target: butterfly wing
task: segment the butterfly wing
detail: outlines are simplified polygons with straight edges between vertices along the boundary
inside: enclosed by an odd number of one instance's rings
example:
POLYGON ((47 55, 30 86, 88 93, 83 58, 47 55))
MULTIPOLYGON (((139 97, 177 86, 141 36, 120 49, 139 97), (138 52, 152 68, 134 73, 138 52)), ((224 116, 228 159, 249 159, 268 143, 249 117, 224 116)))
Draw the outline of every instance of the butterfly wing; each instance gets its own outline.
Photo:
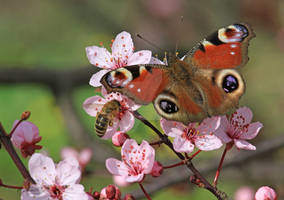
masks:
MULTIPOLYGON (((139 104, 145 105, 151 103, 167 84, 168 80, 168 76, 165 69, 158 65, 152 65, 154 66, 146 65, 135 65, 133 66, 129 66, 117 69, 109 72, 102 77, 101 82, 104 86, 108 92, 119 92, 129 97, 139 104)), ((163 66, 165 68, 167 67, 163 66)))
POLYGON ((235 68, 243 65, 247 63, 248 59, 247 52, 249 40, 255 36, 253 31, 248 24, 234 24, 220 29, 207 37, 196 45, 185 57, 184 61, 200 68, 211 69, 216 69, 235 68))
POLYGON ((206 38, 202 41, 188 53, 184 60, 185 63, 189 64, 189 68, 196 68, 197 73, 192 76, 193 81, 198 85, 206 103, 205 107, 209 115, 216 115, 223 114, 232 109, 236 108, 238 105, 239 99, 243 94, 245 90, 245 83, 240 73, 235 69, 247 63, 248 60, 247 51, 250 39, 256 36, 248 24, 234 24, 220 29, 206 38))

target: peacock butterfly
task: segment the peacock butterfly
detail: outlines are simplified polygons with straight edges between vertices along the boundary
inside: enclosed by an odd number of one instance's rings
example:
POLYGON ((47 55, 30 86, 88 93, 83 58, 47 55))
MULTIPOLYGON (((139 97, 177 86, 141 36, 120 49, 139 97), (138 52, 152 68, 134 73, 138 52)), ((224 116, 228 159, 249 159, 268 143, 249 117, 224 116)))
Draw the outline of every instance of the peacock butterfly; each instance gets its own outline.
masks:
POLYGON ((254 32, 249 25, 242 23, 230 25, 220 29, 201 41, 181 59, 174 55, 169 57, 168 65, 155 64, 137 65, 123 67, 109 72, 102 77, 101 82, 108 92, 119 92, 134 100, 136 103, 144 105, 152 102, 158 114, 164 118, 170 120, 179 121, 185 124, 192 122, 198 122, 210 116, 223 114, 237 107, 240 98, 243 94, 245 90, 245 83, 241 75, 236 69, 246 64, 248 60, 247 51, 249 40, 255 36, 254 32))

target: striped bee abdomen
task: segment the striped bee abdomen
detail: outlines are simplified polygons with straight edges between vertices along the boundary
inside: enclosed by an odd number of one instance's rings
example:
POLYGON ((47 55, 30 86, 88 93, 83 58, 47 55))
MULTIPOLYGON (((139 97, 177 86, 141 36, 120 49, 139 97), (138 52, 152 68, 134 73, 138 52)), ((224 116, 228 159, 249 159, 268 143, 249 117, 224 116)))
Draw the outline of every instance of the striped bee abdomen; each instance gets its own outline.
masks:
POLYGON ((103 107, 101 111, 97 114, 95 123, 95 127, 96 133, 99 137, 103 137, 105 134, 108 127, 113 125, 113 120, 119 113, 120 108, 120 104, 119 101, 115 100, 113 100, 111 101, 106 103, 103 107))

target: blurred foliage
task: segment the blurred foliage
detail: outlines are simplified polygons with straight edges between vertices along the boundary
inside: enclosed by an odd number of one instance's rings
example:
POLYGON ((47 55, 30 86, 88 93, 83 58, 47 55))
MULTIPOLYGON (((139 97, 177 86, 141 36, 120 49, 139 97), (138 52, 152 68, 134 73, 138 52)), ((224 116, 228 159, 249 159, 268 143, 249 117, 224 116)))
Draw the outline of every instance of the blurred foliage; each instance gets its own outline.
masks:
MULTIPOLYGON (((91 45, 98 45, 101 41, 107 48, 112 38, 123 29, 132 34, 136 49, 150 49, 162 56, 163 52, 134 37, 135 33, 139 33, 163 49, 173 51, 178 40, 180 53, 188 51, 195 43, 217 28, 236 22, 248 22, 254 27, 257 37, 252 40, 249 49, 250 62, 242 69, 247 85, 247 91, 239 104, 249 106, 255 112, 254 120, 262 121, 264 128, 254 142, 259 142, 283 134, 284 126, 283 120, 284 102, 283 78, 284 74, 283 61, 284 39, 284 2, 275 0, 269 1, 264 0, 216 1, 203 0, 197 1, 175 0, 147 0, 133 1, 129 0, 121 1, 111 0, 107 1, 101 0, 66 0, 58 1, 54 0, 44 1, 31 0, 27 1, 14 0, 1 2, 0 13, 0 68, 11 67, 35 68, 39 67, 54 68, 74 68, 89 65, 85 52, 85 47, 91 45), (183 16, 183 21, 180 25, 180 17, 183 16)), ((8 132, 11 128, 14 120, 18 119, 22 111, 28 110, 32 112, 30 120, 38 126, 43 139, 41 143, 52 158, 58 162, 60 149, 66 145, 74 145, 65 127, 61 111, 56 104, 55 99, 49 89, 30 84, 24 85, 0 85, 0 110, 1 122, 8 132)), ((212 195, 206 191, 190 187, 186 184, 181 184, 169 189, 164 189, 156 194, 153 199, 173 199, 177 197, 181 199, 212 199, 212 195)), ((22 184, 22 179, 6 152, 2 149, 0 153, 0 177, 6 184, 17 185, 22 184)), ((82 102, 88 97, 94 95, 94 89, 87 85, 76 90, 73 95, 76 104, 76 108, 83 121, 84 125, 92 131, 94 119, 86 115, 82 108, 82 102)), ((220 188, 232 195, 236 188, 243 184, 253 184, 257 187, 263 184, 278 184, 269 179, 264 183, 255 183, 236 180, 230 180, 221 175, 220 188)), ((99 190, 107 184, 111 183, 111 177, 105 178, 107 172, 102 168, 104 175, 85 178, 83 182, 87 189, 91 187, 99 190)), ((143 138, 155 139, 150 129, 137 122, 130 135, 141 141, 143 138)), ((159 128, 159 118, 155 113, 153 106, 149 105, 140 109, 141 113, 159 128)), ((19 199, 20 193, 6 189, 0 188, 0 198, 5 200, 19 199)), ((164 161, 170 158, 175 158, 167 148, 162 148, 158 154, 160 159, 164 161)), ((200 160, 205 159, 213 155, 220 155, 221 150, 210 154, 201 155, 200 160)), ((88 169, 97 170, 96 164, 91 164, 88 169)), ((277 156, 283 158, 283 152, 277 156)))

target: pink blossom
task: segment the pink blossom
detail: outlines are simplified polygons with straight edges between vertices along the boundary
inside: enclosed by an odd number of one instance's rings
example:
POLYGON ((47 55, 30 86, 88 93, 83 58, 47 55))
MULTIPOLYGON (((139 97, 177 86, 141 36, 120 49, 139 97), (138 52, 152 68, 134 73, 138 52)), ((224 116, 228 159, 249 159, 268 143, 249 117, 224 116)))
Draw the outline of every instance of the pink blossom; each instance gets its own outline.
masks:
POLYGON ((234 195, 234 200, 253 200, 254 196, 254 191, 251 187, 245 186, 238 188, 234 195))
POLYGON ((103 75, 109 71, 122 67, 127 66, 141 64, 148 64, 150 61, 152 55, 151 51, 145 50, 139 51, 134 53, 134 47, 132 39, 130 34, 124 31, 117 35, 115 39, 112 44, 112 53, 109 53, 107 49, 103 47, 93 46, 86 47, 86 52, 90 63, 98 67, 103 69, 92 76, 90 80, 90 85, 97 87, 101 86, 100 80, 103 75))
POLYGON ((257 191, 255 195, 255 200, 277 200, 277 195, 275 191, 271 188, 267 186, 264 186, 260 187, 257 191))
POLYGON ((215 133, 219 138, 223 140, 224 143, 231 143, 235 144, 237 148, 242 149, 251 150, 255 150, 256 148, 255 146, 247 142, 246 140, 250 140, 256 137, 258 133, 263 126, 260 122, 258 122, 250 123, 252 119, 253 115, 251 110, 250 109, 246 107, 242 107, 235 111, 228 120, 226 116, 221 116, 221 124, 219 128, 215 133))
POLYGON ((117 131, 112 137, 112 141, 113 145, 118 146, 116 147, 121 147, 128 138, 129 140, 129 135, 123 132, 119 131, 117 131))
POLYGON ((219 127, 220 123, 220 117, 213 117, 204 119, 202 123, 199 126, 198 123, 190 123, 186 128, 182 123, 173 121, 169 121, 162 118, 160 124, 166 135, 170 136, 175 138, 173 142, 173 146, 176 152, 182 152, 191 153, 194 149, 194 145, 198 148, 203 151, 208 151, 217 149, 222 146, 222 142, 218 137, 213 134, 215 130, 219 127))
POLYGON ((102 189, 100 195, 100 199, 107 200, 120 200, 121 196, 121 192, 120 192, 119 188, 113 185, 108 185, 108 186, 102 189))
POLYGON ((62 159, 66 159, 72 157, 76 159, 78 161, 82 171, 90 161, 92 157, 93 153, 91 149, 89 148, 85 148, 83 149, 79 152, 74 149, 75 148, 68 147, 66 147, 61 150, 61 157, 62 159))
MULTIPOLYGON (((27 121, 24 121, 20 123, 12 135, 11 140, 14 145, 15 146, 21 150, 21 152, 22 156, 26 158, 26 157, 31 155, 37 150, 42 148, 42 146, 36 144, 41 141, 41 136, 39 136, 39 131, 37 126, 32 123, 27 121)), ((19 121, 17 120, 16 120, 13 125, 13 129, 19 121)))
POLYGON ((105 134, 102 138, 107 139, 107 138, 111 138, 118 128, 123 132, 127 132, 128 131, 133 127, 135 120, 134 116, 131 112, 136 110, 141 106, 136 104, 125 96, 115 92, 116 93, 111 93, 107 94, 104 87, 102 87, 102 95, 105 97, 103 98, 99 96, 95 96, 87 98, 84 102, 83 105, 84 110, 91 116, 96 117, 99 112, 100 112, 104 105, 105 104, 110 101, 115 100, 119 101, 121 106, 118 114, 113 120, 113 125, 108 127, 105 134))
POLYGON ((31 157, 29 161, 29 171, 36 184, 32 185, 28 190, 22 189, 21 200, 35 200, 33 199, 44 200, 50 199, 59 200, 72 200, 77 199, 84 200, 88 200, 88 195, 84 192, 84 188, 82 185, 78 184, 81 176, 81 173, 78 161, 73 158, 66 159, 62 161, 55 165, 52 159, 39 153, 34 153, 31 157))
POLYGON ((145 174, 147 174, 151 173, 154 164, 155 154, 155 150, 149 145, 147 141, 142 141, 141 145, 138 145, 135 140, 131 139, 127 139, 121 149, 122 161, 112 158, 107 159, 106 162, 106 166, 109 172, 113 174, 114 175, 119 175, 124 177, 127 182, 141 182, 143 179, 145 174))

